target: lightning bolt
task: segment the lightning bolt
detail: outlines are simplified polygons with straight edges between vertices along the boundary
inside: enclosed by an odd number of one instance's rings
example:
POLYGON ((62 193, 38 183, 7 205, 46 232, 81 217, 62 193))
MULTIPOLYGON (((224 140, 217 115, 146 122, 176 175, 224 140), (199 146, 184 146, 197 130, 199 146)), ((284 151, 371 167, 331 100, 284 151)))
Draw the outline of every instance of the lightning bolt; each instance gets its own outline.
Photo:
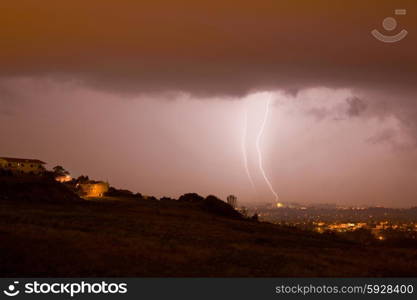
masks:
POLYGON ((243 131, 242 146, 242 150, 244 166, 246 171, 247 176, 255 193, 257 192, 254 182, 249 170, 248 163, 247 153, 246 144, 247 137, 248 123, 248 109, 246 108, 244 116, 244 126, 243 131))
POLYGON ((261 127, 256 140, 256 148, 258 155, 259 168, 260 168, 263 177, 270 190, 274 196, 275 197, 275 201, 278 201, 278 195, 275 191, 272 185, 265 172, 263 165, 263 159, 261 150, 260 145, 261 139, 263 135, 266 123, 268 118, 270 104, 272 99, 268 99, 266 103, 265 113, 261 127))

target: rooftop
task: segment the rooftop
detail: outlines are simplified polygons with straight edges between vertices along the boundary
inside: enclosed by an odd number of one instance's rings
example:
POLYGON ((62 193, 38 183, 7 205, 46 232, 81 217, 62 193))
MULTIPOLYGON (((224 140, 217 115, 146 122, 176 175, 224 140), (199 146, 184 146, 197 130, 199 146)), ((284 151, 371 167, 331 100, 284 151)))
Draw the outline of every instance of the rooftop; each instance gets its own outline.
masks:
POLYGON ((25 163, 33 163, 46 164, 46 163, 42 161, 37 159, 33 159, 17 158, 4 157, 0 157, 0 160, 6 160, 8 162, 25 163))

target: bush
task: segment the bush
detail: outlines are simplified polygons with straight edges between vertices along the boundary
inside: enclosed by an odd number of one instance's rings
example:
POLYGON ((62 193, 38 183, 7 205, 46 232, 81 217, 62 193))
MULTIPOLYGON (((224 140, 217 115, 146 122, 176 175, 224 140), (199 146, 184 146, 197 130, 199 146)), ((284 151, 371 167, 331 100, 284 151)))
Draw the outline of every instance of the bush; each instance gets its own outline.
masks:
POLYGON ((168 197, 164 197, 160 198, 160 201, 163 202, 168 202, 177 201, 175 199, 168 197))
POLYGON ((215 196, 211 195, 210 195, 205 199, 203 200, 202 204, 202 208, 207 211, 214 214, 232 218, 236 218, 241 219, 244 217, 231 206, 225 202, 221 200, 215 196))
POLYGON ((128 198, 142 199, 143 198, 141 194, 140 193, 136 193, 136 194, 128 190, 122 189, 117 189, 113 187, 110 187, 108 191, 108 192, 105 193, 105 196, 113 197, 128 198))
POLYGON ((204 200, 205 199, 201 196, 195 193, 189 193, 182 195, 179 199, 179 201, 189 202, 196 203, 202 203, 204 200))

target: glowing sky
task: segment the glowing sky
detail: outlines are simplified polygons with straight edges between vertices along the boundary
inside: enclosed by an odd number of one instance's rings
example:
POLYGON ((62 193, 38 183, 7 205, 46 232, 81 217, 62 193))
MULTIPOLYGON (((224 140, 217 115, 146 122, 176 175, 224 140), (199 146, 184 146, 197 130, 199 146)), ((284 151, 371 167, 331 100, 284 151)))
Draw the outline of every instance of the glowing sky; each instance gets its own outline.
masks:
POLYGON ((376 204, 392 206, 417 206, 417 50, 417 6, 416 1, 259 1, 94 1, 6 1, 0 3, 0 155, 43 159, 51 166, 62 164, 75 175, 87 174, 96 179, 109 180, 112 185, 155 196, 178 196, 186 192, 224 196, 232 193, 245 202, 273 201, 274 197, 260 172, 256 141, 265 111, 266 97, 271 99, 269 115, 259 144, 263 155, 264 171, 283 202, 326 202, 344 204, 376 204), (369 34, 375 27, 382 31, 381 22, 397 8, 407 8, 407 16, 397 16, 399 29, 406 28, 410 34, 398 44, 383 44, 369 34), (242 145, 247 149, 247 163, 255 188, 250 184, 245 167, 242 145), (246 138, 243 142, 246 112, 246 138))

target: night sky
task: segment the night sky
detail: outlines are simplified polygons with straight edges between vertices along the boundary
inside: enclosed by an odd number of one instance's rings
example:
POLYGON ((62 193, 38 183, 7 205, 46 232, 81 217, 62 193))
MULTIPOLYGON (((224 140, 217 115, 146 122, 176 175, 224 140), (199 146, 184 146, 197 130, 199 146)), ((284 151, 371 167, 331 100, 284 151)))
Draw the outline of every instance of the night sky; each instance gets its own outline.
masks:
POLYGON ((254 203, 275 201, 259 166, 259 149, 265 174, 282 202, 356 204, 381 205, 399 207, 417 206, 417 1, 300 1, 259 0, 255 1, 159 1, 107 0, 73 1, 2 0, 0 7, 0 156, 35 158, 48 162, 48 167, 63 165, 75 176, 85 174, 95 179, 108 180, 112 185, 148 195, 177 197, 186 192, 224 196, 235 194, 241 202, 254 203), (378 41, 369 32, 374 29, 391 36, 406 28, 408 35, 404 40, 391 44, 378 41), (394 17, 399 25, 389 33, 381 25, 385 17, 394 17), (407 8, 407 15, 395 16, 394 9, 407 8), (253 187, 246 171, 244 153, 253 183, 253 187))

